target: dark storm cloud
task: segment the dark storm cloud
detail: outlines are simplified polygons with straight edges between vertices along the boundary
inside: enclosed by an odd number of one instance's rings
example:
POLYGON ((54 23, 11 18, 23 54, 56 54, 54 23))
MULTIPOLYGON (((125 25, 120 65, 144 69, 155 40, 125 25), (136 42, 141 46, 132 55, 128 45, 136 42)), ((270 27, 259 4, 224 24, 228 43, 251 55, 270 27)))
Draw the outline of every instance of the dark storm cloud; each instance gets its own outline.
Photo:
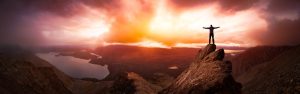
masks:
POLYGON ((258 2, 260 0, 218 0, 219 4, 221 5, 222 9, 223 10, 231 12, 243 10, 251 8, 254 4, 258 2))
POLYGON ((82 2, 87 5, 95 7, 99 7, 110 8, 118 8, 118 7, 120 3, 118 1, 114 0, 78 0, 78 1, 82 2))
POLYGON ((299 16, 300 10, 300 1, 298 0, 271 0, 266 10, 267 14, 268 29, 267 32, 263 33, 263 35, 259 38, 258 38, 260 43, 262 44, 273 45, 295 45, 300 44, 300 14, 299 16), (282 16, 286 16, 287 17, 282 17, 282 16))
POLYGON ((2 8, 6 9, 8 11, 23 11, 30 10, 38 12, 41 11, 45 11, 58 14, 59 15, 66 16, 74 14, 73 12, 75 12, 80 9, 79 8, 77 5, 78 4, 84 4, 88 6, 94 7, 107 8, 113 8, 117 6, 111 6, 113 5, 117 5, 118 2, 115 0, 3 0, 1 1, 0 1, 2 8))
POLYGON ((297 20, 291 20, 287 19, 281 20, 271 19, 271 21, 269 23, 269 30, 263 34, 263 35, 260 40, 260 42, 261 42, 268 45, 295 45, 300 44, 300 21, 299 16, 297 20))
POLYGON ((11 12, 11 13, 15 12, 17 14, 23 12, 25 13, 29 11, 31 12, 35 12, 44 11, 55 13, 62 15, 68 15, 66 14, 70 13, 71 7, 72 2, 75 2, 72 0, 2 0, 1 3, 1 8, 3 12, 11 12))
POLYGON ((75 15, 79 10, 80 12, 80 7, 76 7, 80 4, 84 4, 88 6, 101 8, 103 7, 108 8, 109 5, 115 3, 114 0, 1 0, 0 3, 0 13, 1 11, 0 20, 1 20, 0 25, 0 43, 3 44, 9 44, 30 45, 37 45, 41 43, 44 39, 39 29, 39 26, 31 26, 31 24, 35 21, 34 16, 35 14, 47 12, 48 13, 63 17, 69 17, 75 15))
POLYGON ((299 14, 300 10, 300 0, 271 0, 270 2, 267 10, 272 13, 285 13, 297 11, 299 14))
POLYGON ((169 1, 177 7, 182 8, 187 8, 201 5, 205 5, 214 1, 216 0, 171 0, 169 1))
POLYGON ((250 8, 256 3, 260 0, 170 0, 171 2, 171 4, 173 4, 178 8, 190 8, 196 6, 203 6, 213 3, 217 3, 221 6, 221 10, 227 12, 233 12, 243 10, 250 8))
POLYGON ((1 22, 0 23, 0 31, 1 33, 0 38, 0 42, 3 44, 15 44, 13 43, 22 44, 26 44, 30 45, 35 43, 39 41, 36 40, 41 40, 39 36, 40 36, 39 33, 34 33, 34 31, 32 31, 32 28, 25 28, 28 27, 28 24, 26 24, 25 20, 23 20, 21 15, 25 15, 23 14, 29 15, 34 12, 33 11, 33 10, 28 7, 23 6, 26 4, 19 2, 15 0, 4 0, 0 2, 0 10, 2 15, 0 15, 1 22))

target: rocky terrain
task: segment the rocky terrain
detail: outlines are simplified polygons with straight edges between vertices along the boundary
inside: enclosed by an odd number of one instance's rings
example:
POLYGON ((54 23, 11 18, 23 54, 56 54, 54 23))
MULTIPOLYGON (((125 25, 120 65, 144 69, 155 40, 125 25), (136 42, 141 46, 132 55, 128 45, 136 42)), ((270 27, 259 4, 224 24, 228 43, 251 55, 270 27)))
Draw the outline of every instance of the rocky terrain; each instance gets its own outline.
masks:
POLYGON ((236 55, 236 56, 230 58, 229 60, 232 61, 233 69, 233 76, 236 77, 237 77, 250 69, 255 66, 269 61, 271 60, 285 51, 286 51, 292 48, 291 46, 281 46, 277 47, 273 46, 257 46, 259 47, 254 47, 250 48, 245 51, 241 53, 236 55))
POLYGON ((0 94, 102 94, 102 92, 108 92, 110 87, 112 86, 113 81, 97 81, 85 79, 81 80, 82 79, 75 79, 70 77, 57 69, 51 65, 47 62, 39 58, 29 51, 23 49, 19 47, 11 46, 6 47, 0 47, 0 94))
MULTIPOLYGON (((127 50, 126 46, 121 52, 115 53, 104 52, 98 53, 107 56, 117 56, 113 57, 103 57, 107 59, 92 59, 90 63, 101 64, 110 64, 113 71, 110 77, 103 80, 99 80, 92 78, 88 78, 78 79, 72 78, 58 70, 47 62, 35 56, 32 52, 16 47, 0 47, 0 94, 242 94, 299 94, 300 92, 300 54, 300 46, 264 47, 254 47, 228 59, 224 60, 225 54, 223 49, 216 50, 216 45, 207 45, 206 47, 198 51, 188 49, 177 49, 171 51, 164 49, 143 48, 137 49, 129 47, 127 50), (167 68, 174 64, 179 67, 179 70, 173 70, 167 68), (138 59, 139 56, 148 57, 148 59, 138 59), (184 59, 178 61, 174 58, 181 58, 182 56, 184 59), (237 74, 233 77, 232 72, 237 74), (143 54, 139 53, 141 50, 143 54), (170 63, 163 63, 165 62, 172 62, 170 63), (156 61, 162 61, 157 63, 156 61), (180 62, 184 62, 182 65, 180 62), (175 63, 171 61, 176 61, 175 63)), ((89 54, 80 54, 82 58, 90 58, 90 56, 86 57, 89 54)), ((68 54, 60 54, 63 55, 70 55, 68 54)), ((110 50, 118 49, 116 48, 110 50)))
MULTIPOLYGON (((284 51, 275 55, 271 59, 267 61, 257 65, 253 67, 248 71, 247 71, 237 78, 237 80, 243 84, 243 93, 246 94, 254 94, 252 93, 259 94, 299 94, 300 92, 300 54, 299 56, 300 50, 300 46, 293 46, 295 47, 290 47, 284 51)), ((275 53, 282 50, 282 48, 278 47, 276 51, 274 48, 275 53)), ((263 54, 266 50, 262 51, 259 52, 263 54)))
POLYGON ((160 94, 240 94, 241 92, 241 84, 235 81, 232 76, 231 73, 232 67, 230 62, 228 61, 222 61, 224 57, 224 50, 222 49, 215 51, 216 47, 216 46, 210 44, 200 51, 199 52, 194 61, 186 70, 177 77, 174 83, 173 83, 167 88, 160 92, 160 94))
MULTIPOLYGON (((91 78, 79 79, 70 78, 70 77, 59 71, 54 67, 49 64, 45 61, 40 59, 30 52, 25 51, 18 48, 9 50, 5 49, 1 49, 1 79, 1 88, 0 90, 1 94, 20 94, 24 93, 31 94, 44 94, 46 91, 49 94, 57 93, 60 94, 134 94, 154 94, 161 93, 168 94, 187 92, 199 92, 197 88, 202 85, 208 88, 202 88, 203 92, 210 92, 216 90, 221 90, 225 92, 232 91, 239 92, 240 84, 236 83, 230 74, 231 70, 231 66, 229 62, 221 61, 224 57, 224 50, 222 49, 215 51, 216 47, 215 45, 209 45, 198 53, 197 57, 192 64, 178 77, 176 79, 168 74, 156 72, 157 73, 152 73, 152 77, 144 77, 138 73, 131 72, 131 70, 126 70, 122 72, 118 72, 111 80, 106 79, 105 81, 97 80, 91 78), (187 85, 191 85, 187 88, 181 89, 179 88, 171 92, 169 92, 172 88, 177 86, 178 80, 182 84, 187 85), (233 85, 229 88, 219 88, 220 86, 224 87, 228 85, 233 85), (206 74, 202 75, 202 73, 207 73, 215 75, 211 76, 206 74), (211 82, 207 83, 202 83, 208 80, 211 79, 211 82), (185 71, 195 72, 191 74, 185 71), (17 82, 12 84, 7 82, 17 82), (210 77, 218 77, 213 79, 210 77), (225 83, 221 83, 224 79, 225 83), (195 74, 194 77, 190 75, 195 74), (195 83, 199 85, 194 86, 195 83), (184 78, 188 76, 192 77, 184 78), (206 67, 208 68, 201 68, 206 67), (28 80, 33 79, 35 80, 28 80)), ((180 49, 177 51, 185 51, 180 49)), ((169 56, 167 53, 163 55, 169 56)), ((163 70, 159 70, 163 72, 163 70)))
POLYGON ((1 48, 0 49, 0 93, 3 94, 72 94, 70 86, 72 85, 72 79, 67 76, 55 68, 45 61, 33 55, 33 53, 28 52, 17 47, 3 47, 1 48))
POLYGON ((122 74, 116 79, 110 92, 112 94, 155 94, 161 90, 162 90, 162 87, 159 86, 151 83, 144 79, 144 78, 137 74, 132 72, 127 72, 129 73, 124 73, 122 74))
POLYGON ((173 80, 168 77, 160 75, 161 76, 156 79, 161 78, 159 83, 166 83, 164 84, 158 84, 158 80, 152 81, 147 80, 135 73, 130 72, 122 74, 123 75, 116 79, 111 92, 113 94, 158 94, 156 93, 163 94, 240 94, 242 85, 234 80, 231 74, 231 63, 228 61, 222 61, 225 54, 223 49, 216 50, 216 45, 207 45, 203 50, 199 51, 193 63, 182 73, 174 80, 173 80))

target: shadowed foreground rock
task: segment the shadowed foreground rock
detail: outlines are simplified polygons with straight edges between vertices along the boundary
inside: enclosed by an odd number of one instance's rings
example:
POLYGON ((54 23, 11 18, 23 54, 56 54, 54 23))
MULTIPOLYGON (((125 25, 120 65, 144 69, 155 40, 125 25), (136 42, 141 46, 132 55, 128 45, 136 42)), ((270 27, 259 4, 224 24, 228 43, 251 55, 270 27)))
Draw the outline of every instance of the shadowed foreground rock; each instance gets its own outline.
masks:
POLYGON ((201 52, 200 50, 194 61, 186 70, 177 77, 174 83, 173 83, 167 88, 160 92, 160 94, 240 94, 241 92, 241 84, 236 82, 233 78, 231 74, 232 67, 231 62, 227 61, 222 61, 224 57, 224 50, 222 49, 215 51, 216 47, 216 45, 210 44, 205 47, 201 52))
POLYGON ((110 92, 110 94, 155 94, 162 89, 161 87, 148 82, 142 77, 137 74, 132 72, 127 72, 129 73, 124 73, 120 75, 120 77, 116 79, 110 92))
POLYGON ((58 70, 54 67, 45 61, 39 58, 32 53, 21 49, 22 48, 14 47, 0 47, 0 94, 72 94, 70 86, 72 85, 73 80, 69 77, 63 73, 58 70))
MULTIPOLYGON (((237 80, 243 84, 243 94, 300 94, 300 54, 299 56, 300 50, 300 45, 298 45, 290 48, 280 53, 267 62, 263 62, 260 64, 253 67, 248 71, 237 78, 237 80)), ((279 51, 283 48, 278 46, 277 51, 279 51)), ((269 50, 263 50, 265 51, 260 51, 260 53, 267 53, 265 52, 269 50)), ((273 56, 275 55, 270 55, 273 56)))

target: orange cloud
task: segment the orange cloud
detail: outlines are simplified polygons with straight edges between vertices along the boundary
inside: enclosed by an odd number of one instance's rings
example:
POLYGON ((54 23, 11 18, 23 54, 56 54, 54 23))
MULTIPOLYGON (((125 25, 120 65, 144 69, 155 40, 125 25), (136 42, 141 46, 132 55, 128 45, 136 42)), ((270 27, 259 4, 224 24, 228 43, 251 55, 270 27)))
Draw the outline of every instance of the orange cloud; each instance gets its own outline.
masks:
MULTIPOLYGON (((201 28, 212 24, 216 26, 220 26, 221 28, 216 30, 215 35, 217 44, 238 44, 243 46, 256 45, 256 42, 251 39, 248 34, 253 31, 260 30, 267 28, 267 22, 259 15, 258 11, 253 8, 237 12, 233 14, 223 14, 220 9, 221 5, 218 3, 209 3, 209 5, 203 6, 194 6, 193 8, 182 10, 178 10, 171 5, 167 0, 155 0, 151 1, 141 0, 132 0, 130 1, 122 1, 118 2, 118 7, 114 9, 104 9, 92 7, 83 4, 79 4, 82 8, 78 14, 69 18, 67 17, 53 16, 49 17, 50 21, 42 22, 46 28, 43 29, 44 36, 54 43, 56 42, 64 44, 64 43, 83 44, 91 44, 98 45, 101 41, 107 43, 141 43, 146 46, 145 40, 164 44, 170 46, 175 46, 179 44, 196 43, 201 43, 199 44, 207 43, 208 39, 208 31, 201 28), (50 30, 48 26, 54 26, 50 28, 50 30)), ((48 16, 41 16, 42 19, 48 16)))

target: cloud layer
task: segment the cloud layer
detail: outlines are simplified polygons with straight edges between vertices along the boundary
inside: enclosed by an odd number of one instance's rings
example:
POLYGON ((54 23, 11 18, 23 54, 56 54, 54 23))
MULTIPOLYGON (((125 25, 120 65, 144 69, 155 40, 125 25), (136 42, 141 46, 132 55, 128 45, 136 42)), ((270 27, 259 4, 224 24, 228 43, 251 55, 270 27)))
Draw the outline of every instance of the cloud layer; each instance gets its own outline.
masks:
MULTIPOLYGON (((114 42, 127 43, 139 42, 148 39, 168 44, 176 42, 190 43, 205 42, 205 36, 198 38, 179 33, 176 35, 168 37, 169 36, 158 37, 160 36, 151 35, 151 32, 148 28, 152 21, 157 15, 159 8, 161 7, 160 2, 162 0, 133 0, 129 1, 115 0, 37 0, 2 0, 0 3, 0 11, 3 13, 0 16, 0 43, 3 44, 38 45, 43 45, 49 42, 57 42, 44 35, 47 30, 50 37, 61 35, 59 32, 67 32, 64 30, 48 31, 51 30, 62 28, 74 29, 74 27, 68 25, 74 24, 74 20, 80 19, 80 20, 86 21, 84 17, 97 17, 109 26, 109 32, 106 32, 103 36, 104 40, 110 43, 114 42), (183 40, 190 37, 192 39, 183 40)), ((294 0, 284 1, 282 0, 165 0, 165 4, 163 6, 166 10, 166 16, 168 12, 175 17, 181 17, 177 14, 187 14, 192 11, 196 11, 207 8, 211 6, 216 6, 215 16, 221 16, 228 19, 228 17, 238 15, 244 12, 251 11, 256 11, 255 15, 267 22, 267 29, 261 28, 250 29, 246 32, 241 30, 238 37, 229 38, 229 35, 223 35, 228 37, 221 38, 220 42, 237 44, 244 43, 243 41, 255 41, 250 45, 295 45, 300 44, 300 37, 299 29, 300 21, 299 17, 300 9, 300 0, 294 0)), ((253 21, 253 24, 258 24, 262 21, 257 21, 257 23, 253 21)), ((202 29, 200 25, 198 29, 202 29)), ((221 33, 224 34, 231 34, 229 33, 221 33)), ((243 19, 246 21, 247 17, 243 19)), ((196 35, 202 33, 195 33, 196 35)), ((67 41, 66 44, 71 42, 67 41)), ((239 24, 242 26, 245 24, 239 24)))

